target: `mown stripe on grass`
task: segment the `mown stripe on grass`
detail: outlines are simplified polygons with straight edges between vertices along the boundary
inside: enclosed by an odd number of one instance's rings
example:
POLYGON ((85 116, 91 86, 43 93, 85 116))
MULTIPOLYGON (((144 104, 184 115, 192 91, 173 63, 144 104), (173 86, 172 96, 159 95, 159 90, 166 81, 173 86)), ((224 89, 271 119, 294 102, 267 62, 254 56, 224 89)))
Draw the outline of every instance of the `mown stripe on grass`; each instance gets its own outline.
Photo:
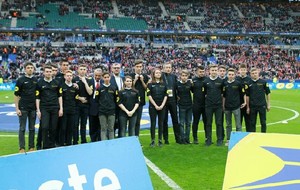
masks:
POLYGON ((182 190, 182 188, 178 185, 168 176, 158 168, 155 164, 151 162, 148 158, 144 157, 145 159, 145 161, 149 168, 152 168, 150 169, 154 171, 153 172, 157 174, 169 187, 175 190, 182 190))

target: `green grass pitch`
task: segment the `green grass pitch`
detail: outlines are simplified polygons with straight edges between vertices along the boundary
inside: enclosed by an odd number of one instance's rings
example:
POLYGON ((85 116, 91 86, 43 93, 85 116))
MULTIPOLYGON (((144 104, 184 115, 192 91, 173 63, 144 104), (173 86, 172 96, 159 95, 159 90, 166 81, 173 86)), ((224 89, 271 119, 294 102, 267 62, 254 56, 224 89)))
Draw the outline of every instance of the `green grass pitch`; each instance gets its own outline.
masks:
MULTIPOLYGON (((150 142, 149 130, 144 130, 141 132, 140 141, 143 146, 143 154, 157 166, 183 189, 188 190, 217 190, 222 189, 227 153, 228 151, 226 146, 218 147, 215 144, 209 147, 204 147, 204 141, 203 124, 199 123, 199 135, 200 145, 179 145, 174 142, 174 136, 170 133, 170 145, 165 145, 161 148, 157 147, 152 148, 148 146, 150 142)), ((294 114, 300 111, 300 103, 299 99, 300 95, 300 90, 273 90, 271 94, 271 110, 267 115, 267 123, 270 124, 267 129, 268 133, 300 134, 300 116, 286 122, 282 122, 296 115, 294 114)), ((17 133, 0 132, 0 155, 4 155, 13 154, 18 152, 18 142, 17 133)), ((150 169, 148 170, 155 190, 165 190, 170 189, 165 182, 150 169)), ((2 92, 0 94, 0 103, 13 103, 13 92, 2 92)), ((215 139, 215 134, 212 135, 215 139)))

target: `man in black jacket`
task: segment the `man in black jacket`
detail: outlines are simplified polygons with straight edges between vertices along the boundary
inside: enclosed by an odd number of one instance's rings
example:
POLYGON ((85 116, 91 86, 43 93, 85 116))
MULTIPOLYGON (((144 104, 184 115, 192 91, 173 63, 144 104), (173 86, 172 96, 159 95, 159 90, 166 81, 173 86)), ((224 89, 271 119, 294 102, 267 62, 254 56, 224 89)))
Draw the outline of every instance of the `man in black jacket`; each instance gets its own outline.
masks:
POLYGON ((55 136, 58 118, 63 115, 62 94, 62 90, 60 85, 57 80, 53 80, 52 75, 52 66, 44 66, 44 78, 40 79, 37 84, 36 95, 36 102, 37 116, 41 121, 42 133, 42 137, 43 149, 51 148, 55 147, 55 136))
POLYGON ((33 76, 35 68, 33 64, 29 62, 24 64, 25 76, 18 78, 16 83, 14 95, 15 95, 15 102, 16 112, 19 118, 20 127, 19 130, 19 152, 21 153, 25 152, 25 139, 26 121, 28 117, 29 139, 29 151, 33 151, 34 150, 35 122, 36 117, 35 94, 37 82, 37 78, 33 76))
POLYGON ((94 70, 94 75, 92 81, 93 89, 93 93, 90 97, 89 106, 89 131, 90 137, 92 142, 100 141, 100 125, 98 113, 99 113, 99 106, 98 101, 96 98, 96 91, 100 88, 102 84, 101 79, 102 73, 102 69, 98 68, 94 70))
POLYGON ((192 90, 194 95, 193 98, 193 119, 192 130, 194 142, 194 144, 199 144, 198 139, 198 128, 200 117, 202 116, 203 125, 204 127, 204 131, 206 128, 206 123, 205 104, 205 95, 202 90, 204 83, 205 78, 206 80, 205 74, 205 70, 204 66, 199 66, 197 69, 197 76, 192 79, 193 83, 193 85, 192 90))
POLYGON ((168 99, 167 99, 165 116, 164 120, 163 129, 163 137, 165 141, 165 144, 169 144, 168 133, 168 111, 170 112, 172 120, 174 134, 176 143, 182 144, 180 143, 182 143, 180 135, 180 129, 178 121, 177 102, 176 87, 177 79, 176 75, 172 74, 172 65, 169 61, 163 65, 164 71, 163 76, 163 80, 167 87, 168 99))
POLYGON ((213 64, 212 66, 211 64, 209 69, 210 73, 209 78, 207 78, 204 82, 203 91, 206 96, 205 101, 205 106, 206 106, 205 110, 207 119, 206 132, 206 146, 210 146, 212 143, 212 123, 213 115, 215 115, 215 119, 217 136, 217 146, 221 146, 223 144, 223 140, 222 119, 222 99, 223 81, 222 79, 218 77, 218 66, 213 64))
POLYGON ((149 77, 145 74, 142 73, 143 65, 143 61, 141 60, 136 60, 135 63, 134 70, 135 72, 130 75, 133 79, 133 84, 135 89, 138 90, 140 98, 140 101, 139 106, 136 112, 137 112, 137 120, 135 128, 135 136, 139 136, 140 128, 140 122, 144 104, 145 106, 145 93, 147 88, 147 84, 149 80, 149 77))
POLYGON ((271 110, 270 109, 270 91, 268 83, 264 80, 259 78, 259 72, 257 68, 252 68, 250 74, 251 72, 251 80, 246 88, 247 96, 247 113, 250 114, 250 132, 256 132, 256 128, 257 114, 259 114, 261 127, 261 131, 262 133, 266 133, 267 128, 266 121, 266 112, 271 110))
POLYGON ((86 128, 89 109, 89 103, 90 95, 92 95, 92 86, 91 81, 90 79, 86 77, 87 70, 87 66, 83 64, 80 64, 77 71, 78 72, 78 76, 73 79, 73 83, 77 84, 79 88, 77 102, 76 107, 75 126, 75 130, 73 134, 73 144, 78 144, 79 135, 78 131, 79 125, 79 120, 80 122, 80 127, 81 143, 85 143, 87 142, 86 137, 86 128))

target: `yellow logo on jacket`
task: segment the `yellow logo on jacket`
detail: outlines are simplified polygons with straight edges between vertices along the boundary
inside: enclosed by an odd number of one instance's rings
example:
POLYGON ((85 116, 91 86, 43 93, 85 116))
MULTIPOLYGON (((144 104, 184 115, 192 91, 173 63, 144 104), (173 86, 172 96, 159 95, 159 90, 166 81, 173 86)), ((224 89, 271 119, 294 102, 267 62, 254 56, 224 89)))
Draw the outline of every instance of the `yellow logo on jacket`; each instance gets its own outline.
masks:
POLYGON ((223 190, 249 190, 253 189, 266 190, 276 189, 281 190, 285 190, 300 189, 300 135, 274 134, 253 133, 249 133, 235 132, 237 133, 232 133, 227 160, 225 176, 223 186, 223 190))

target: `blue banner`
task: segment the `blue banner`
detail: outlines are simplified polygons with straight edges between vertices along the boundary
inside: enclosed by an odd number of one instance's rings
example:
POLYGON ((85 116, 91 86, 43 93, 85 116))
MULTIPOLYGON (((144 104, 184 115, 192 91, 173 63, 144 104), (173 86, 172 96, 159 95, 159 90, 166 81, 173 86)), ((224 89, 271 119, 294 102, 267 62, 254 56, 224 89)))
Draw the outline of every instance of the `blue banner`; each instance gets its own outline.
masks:
POLYGON ((20 27, 22 28, 14 27, 3 27, 2 30, 8 32, 20 31, 27 32, 35 31, 36 32, 45 32, 49 31, 68 32, 97 33, 109 34, 112 33, 121 33, 128 34, 126 33, 148 34, 182 34, 211 35, 249 35, 270 36, 276 35, 283 36, 299 36, 300 34, 299 32, 267 32, 263 31, 257 32, 246 31, 248 32, 240 31, 203 31, 193 30, 189 31, 185 30, 158 30, 154 29, 144 30, 133 30, 127 29, 129 30, 106 29, 80 29, 76 28, 72 29, 68 28, 28 28, 20 27))
POLYGON ((300 89, 300 82, 296 82, 292 83, 288 82, 282 82, 276 83, 270 82, 272 83, 267 83, 269 84, 269 88, 272 90, 281 89, 300 89))
POLYGON ((0 84, 0 91, 9 91, 14 90, 16 83, 8 82, 10 83, 4 83, 0 84))
POLYGON ((137 137, 123 138, 79 145, 20 154, 4 157, 0 157, 0 176, 1 180, 0 187, 1 190, 48 190, 52 189, 59 190, 107 190, 112 189, 149 190, 153 189, 145 162, 141 149, 141 147, 137 137))

